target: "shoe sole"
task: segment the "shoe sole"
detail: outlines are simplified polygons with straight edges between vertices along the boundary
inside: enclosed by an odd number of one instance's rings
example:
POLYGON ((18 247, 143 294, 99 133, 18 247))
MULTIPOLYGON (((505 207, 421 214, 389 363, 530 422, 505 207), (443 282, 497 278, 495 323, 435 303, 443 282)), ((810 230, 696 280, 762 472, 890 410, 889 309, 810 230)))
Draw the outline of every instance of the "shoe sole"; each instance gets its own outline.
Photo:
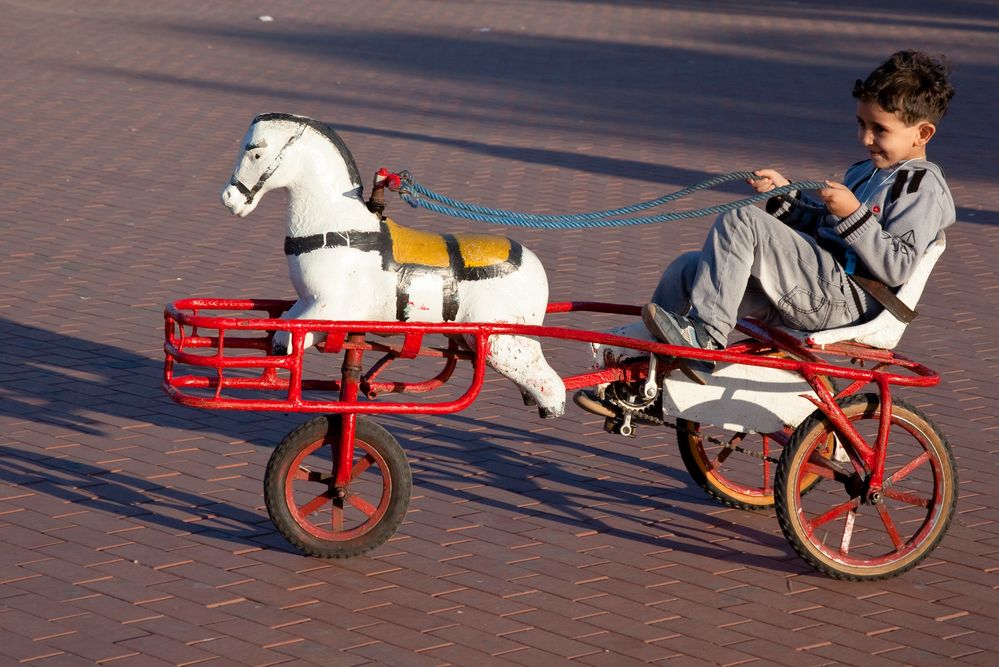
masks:
POLYGON ((578 391, 573 396, 573 402, 582 409, 594 415, 605 417, 617 417, 616 413, 598 399, 587 392, 583 391, 578 391))

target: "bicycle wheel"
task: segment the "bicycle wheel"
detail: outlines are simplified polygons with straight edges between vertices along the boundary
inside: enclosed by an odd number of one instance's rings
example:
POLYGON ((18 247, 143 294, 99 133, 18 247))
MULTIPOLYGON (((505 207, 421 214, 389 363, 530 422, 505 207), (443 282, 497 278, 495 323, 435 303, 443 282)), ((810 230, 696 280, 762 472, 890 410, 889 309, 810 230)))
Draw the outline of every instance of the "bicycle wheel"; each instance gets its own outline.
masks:
POLYGON ((357 417, 352 472, 345 495, 339 498, 333 486, 334 470, 340 448, 341 416, 323 416, 312 419, 289 433, 272 454, 266 469, 264 481, 266 508, 277 529, 290 543, 310 555, 328 558, 343 558, 358 555, 381 545, 394 534, 406 514, 410 499, 412 483, 411 471, 403 449, 389 432, 371 420, 361 416, 357 417))
MULTIPOLYGON (((809 564, 830 577, 849 580, 875 580, 893 577, 914 567, 934 549, 945 533, 955 510, 957 495, 957 472, 949 444, 931 420, 910 404, 896 399, 893 404, 881 494, 868 492, 870 470, 858 472, 851 462, 840 463, 825 453, 835 445, 835 429, 827 417, 818 410, 797 428, 776 469, 775 494, 778 521, 789 543, 809 564), (799 491, 802 477, 817 474, 823 481, 806 496, 799 491)), ((881 407, 878 394, 853 395, 838 404, 866 442, 876 443, 881 407)))

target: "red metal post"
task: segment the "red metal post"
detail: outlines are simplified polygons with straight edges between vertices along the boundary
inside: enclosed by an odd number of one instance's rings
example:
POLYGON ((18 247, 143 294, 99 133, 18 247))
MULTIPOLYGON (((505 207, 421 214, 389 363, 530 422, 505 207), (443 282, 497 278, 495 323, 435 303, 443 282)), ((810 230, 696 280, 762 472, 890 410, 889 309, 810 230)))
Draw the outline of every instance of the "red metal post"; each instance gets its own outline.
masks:
POLYGON ((875 446, 875 455, 869 483, 868 492, 880 492, 883 486, 884 478, 884 471, 893 410, 893 405, 890 385, 884 376, 878 376, 877 381, 880 399, 880 414, 878 434, 875 446))
MULTIPOLYGON (((347 346, 342 367, 342 380, 339 401, 351 403, 358 399, 362 372, 364 333, 352 333, 348 335, 347 346)), ((351 478, 356 426, 356 412, 344 412, 341 417, 340 446, 337 450, 337 460, 335 466, 334 486, 341 497, 345 494, 351 478)))

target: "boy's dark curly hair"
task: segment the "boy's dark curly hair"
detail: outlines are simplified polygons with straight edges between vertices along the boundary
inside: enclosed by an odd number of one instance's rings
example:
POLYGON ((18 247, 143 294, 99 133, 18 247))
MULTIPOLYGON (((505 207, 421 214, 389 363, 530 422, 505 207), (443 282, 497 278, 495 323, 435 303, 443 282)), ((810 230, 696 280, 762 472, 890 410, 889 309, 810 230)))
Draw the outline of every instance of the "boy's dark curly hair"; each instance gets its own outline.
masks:
POLYGON ((863 101, 874 101, 887 112, 898 113, 901 120, 909 126, 921 121, 928 121, 936 125, 945 114, 955 91, 947 80, 949 69, 946 59, 942 57, 933 57, 923 52, 907 50, 897 52, 862 81, 858 79, 853 88, 853 97, 863 101))

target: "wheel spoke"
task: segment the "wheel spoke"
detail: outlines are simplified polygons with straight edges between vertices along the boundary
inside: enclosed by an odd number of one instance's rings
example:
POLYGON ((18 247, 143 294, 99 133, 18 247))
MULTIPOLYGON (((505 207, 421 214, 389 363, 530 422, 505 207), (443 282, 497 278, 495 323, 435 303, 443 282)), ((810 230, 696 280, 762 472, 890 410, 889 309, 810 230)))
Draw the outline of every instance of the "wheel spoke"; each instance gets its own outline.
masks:
POLYGON ((342 501, 331 503, 331 527, 334 532, 342 532, 344 528, 344 514, 342 501))
POLYGON ((289 478, 293 481, 315 482, 316 483, 328 484, 331 478, 331 475, 307 468, 304 466, 299 466, 299 468, 290 474, 289 478))
POLYGON ((823 514, 817 517, 813 521, 809 522, 812 530, 841 516, 856 509, 859 505, 859 498, 854 498, 846 502, 832 508, 823 514))
POLYGON ((843 533, 841 538, 840 553, 844 555, 848 554, 850 549, 856 517, 856 509, 851 509, 846 515, 843 533))
POLYGON ((350 480, 353 481, 369 468, 374 462, 373 456, 368 455, 355 462, 352 466, 350 480))
POLYGON ((929 452, 924 452, 891 475, 889 479, 885 483, 885 485, 894 484, 899 482, 911 474, 923 465, 930 461, 930 456, 929 452))
POLYGON ((890 515, 886 506, 882 503, 877 505, 877 509, 880 517, 885 527, 888 534, 891 539, 896 551, 900 549, 904 543, 899 534, 893 520, 890 515))
POLYGON ((331 492, 327 490, 300 507, 300 512, 302 516, 308 516, 316 511, 328 502, 329 502, 332 497, 331 492))
POLYGON ((378 509, 358 495, 349 495, 346 499, 351 505, 361 511, 369 518, 373 516, 378 509))
POLYGON ((805 474, 813 474, 822 478, 832 480, 837 478, 838 471, 832 468, 826 459, 822 458, 817 452, 814 451, 808 462, 804 467, 805 474))
POLYGON ((903 491, 894 489, 886 486, 882 491, 883 495, 897 501, 918 507, 929 508, 931 501, 929 497, 922 496, 915 492, 911 491, 903 491))

